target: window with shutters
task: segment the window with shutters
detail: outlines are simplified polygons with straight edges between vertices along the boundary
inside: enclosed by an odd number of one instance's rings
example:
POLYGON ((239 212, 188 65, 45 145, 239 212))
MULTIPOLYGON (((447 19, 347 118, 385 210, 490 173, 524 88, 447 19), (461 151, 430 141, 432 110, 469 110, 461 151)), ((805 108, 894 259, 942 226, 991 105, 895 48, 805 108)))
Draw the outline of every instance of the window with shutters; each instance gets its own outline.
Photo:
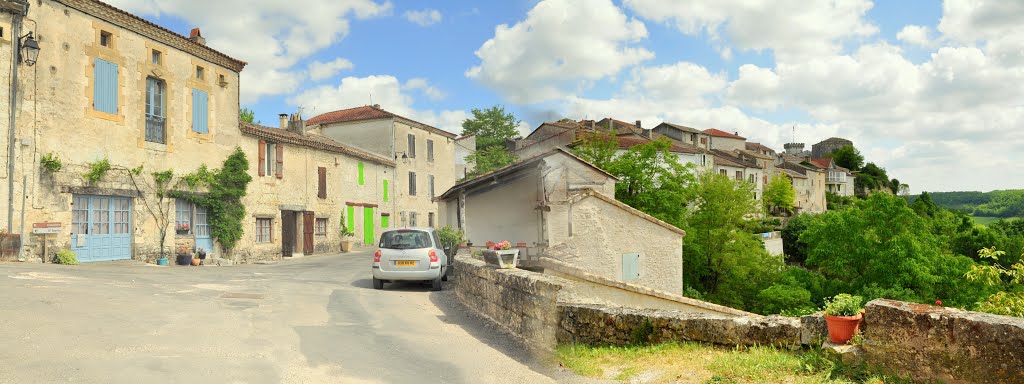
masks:
POLYGON ((383 180, 383 186, 382 190, 383 194, 383 202, 388 202, 389 198, 389 184, 387 179, 383 180))
POLYGON ((145 105, 145 115, 146 121, 145 140, 150 142, 161 143, 165 143, 166 110, 165 105, 165 81, 148 76, 146 84, 147 84, 145 105))
POLYGON ((281 151, 283 147, 275 143, 260 140, 258 146, 258 176, 268 176, 272 177, 279 174, 277 171, 281 163, 280 159, 281 151))
POLYGON ((93 78, 94 85, 93 94, 93 105, 95 111, 111 114, 118 114, 118 65, 99 58, 94 59, 93 78))
POLYGON ((326 199, 327 195, 326 186, 327 181, 326 172, 327 171, 326 167, 318 167, 318 197, 321 199, 326 199))
POLYGON ((416 156, 416 146, 415 135, 413 134, 408 134, 407 139, 408 139, 407 148, 407 154, 409 158, 415 158, 416 156))
POLYGON ((364 185, 364 169, 365 167, 363 162, 358 162, 357 167, 357 181, 359 185, 364 185))
POLYGON ((743 172, 741 171, 735 171, 735 178, 737 181, 741 181, 743 178, 743 172))
POLYGON ((411 196, 415 196, 416 194, 416 173, 414 172, 409 172, 409 195, 411 196))
POLYGON ((315 234, 318 236, 327 236, 327 231, 328 219, 326 218, 317 218, 315 224, 315 234))
POLYGON ((630 281, 637 280, 640 276, 640 253, 628 253, 622 255, 622 281, 630 281))
POLYGON ((428 175, 428 186, 429 196, 432 200, 435 196, 434 181, 434 176, 432 175, 428 175))
POLYGON ((750 183, 754 183, 755 181, 755 175, 751 174, 752 175, 748 175, 748 180, 750 183))
POLYGON ((724 176, 727 176, 727 171, 724 169, 720 169, 720 174, 724 176))
POLYGON ((427 158, 428 161, 434 161, 434 151, 433 140, 428 139, 426 142, 427 158))
POLYGON ((429 212, 428 215, 428 226, 430 227, 434 227, 435 225, 435 213, 433 212, 429 212))
POLYGON ((192 130, 197 133, 204 134, 209 133, 208 126, 209 106, 208 93, 204 91, 196 89, 192 89, 192 130))
POLYGON ((409 212, 409 227, 413 227, 417 226, 417 213, 415 212, 409 212))

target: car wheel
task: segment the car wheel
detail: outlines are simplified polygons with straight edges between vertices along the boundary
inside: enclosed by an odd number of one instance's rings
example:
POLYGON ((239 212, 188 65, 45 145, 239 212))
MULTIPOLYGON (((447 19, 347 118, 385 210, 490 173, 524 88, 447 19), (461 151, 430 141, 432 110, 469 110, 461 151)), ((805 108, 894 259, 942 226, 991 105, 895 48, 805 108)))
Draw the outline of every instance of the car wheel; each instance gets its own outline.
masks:
POLYGON ((443 272, 441 280, 447 282, 448 280, 448 273, 449 269, 447 268, 445 268, 443 272))
POLYGON ((378 290, 383 289, 384 283, 384 282, 385 281, 374 278, 373 279, 373 288, 378 290))
POLYGON ((443 278, 439 277, 432 280, 432 290, 435 291, 441 291, 442 289, 442 279, 443 278))

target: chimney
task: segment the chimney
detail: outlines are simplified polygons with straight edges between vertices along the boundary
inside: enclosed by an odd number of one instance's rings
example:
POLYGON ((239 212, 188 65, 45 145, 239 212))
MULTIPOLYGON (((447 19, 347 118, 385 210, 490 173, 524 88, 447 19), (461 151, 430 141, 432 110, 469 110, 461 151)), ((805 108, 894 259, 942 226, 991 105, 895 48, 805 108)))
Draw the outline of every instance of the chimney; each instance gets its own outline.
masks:
POLYGON ((288 131, 304 135, 306 125, 300 114, 297 113, 290 116, 287 126, 288 131))
POLYGON ((652 130, 648 129, 641 129, 641 135, 646 138, 651 139, 652 137, 652 130))
POLYGON ((282 113, 280 114, 279 115, 279 127, 283 129, 287 129, 289 124, 288 123, 288 114, 282 113))
POLYGON ((189 40, 197 44, 205 46, 206 42, 205 38, 201 35, 201 32, 199 28, 193 28, 190 33, 190 35, 189 40))
POLYGON ((635 124, 636 128, 641 129, 642 129, 641 122, 641 120, 636 120, 635 124))
POLYGON ((376 109, 380 109, 380 104, 373 104, 372 107, 376 109))

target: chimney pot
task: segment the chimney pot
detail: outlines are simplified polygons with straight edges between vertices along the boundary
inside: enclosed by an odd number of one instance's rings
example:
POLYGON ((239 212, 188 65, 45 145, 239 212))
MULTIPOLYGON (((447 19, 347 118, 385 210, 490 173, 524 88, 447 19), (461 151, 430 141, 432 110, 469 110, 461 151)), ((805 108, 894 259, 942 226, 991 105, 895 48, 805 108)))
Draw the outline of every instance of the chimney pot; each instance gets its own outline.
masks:
POLYGON ((641 120, 636 120, 635 125, 638 128, 642 128, 641 124, 641 120))
POLYGON ((279 114, 279 121, 280 128, 285 129, 289 128, 288 127, 288 114, 284 113, 280 113, 282 114, 279 114))
POLYGON ((380 109, 380 105, 378 104, 373 104, 372 106, 373 108, 380 109))
POLYGON ((190 31, 190 35, 189 40, 200 45, 206 45, 206 41, 205 39, 201 34, 200 28, 196 27, 198 28, 194 28, 190 31))

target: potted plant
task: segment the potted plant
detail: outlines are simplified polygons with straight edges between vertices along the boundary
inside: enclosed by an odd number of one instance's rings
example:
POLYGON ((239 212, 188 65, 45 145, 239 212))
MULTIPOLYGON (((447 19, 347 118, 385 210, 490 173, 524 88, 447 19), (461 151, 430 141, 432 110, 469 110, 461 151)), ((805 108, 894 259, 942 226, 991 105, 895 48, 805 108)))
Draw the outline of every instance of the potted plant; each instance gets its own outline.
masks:
POLYGON ((464 241, 464 232, 460 229, 455 229, 450 226, 444 226, 438 233, 439 238, 444 251, 448 258, 449 265, 453 264, 454 257, 457 253, 460 246, 464 241))
POLYGON ((354 232, 349 229, 345 223, 345 218, 344 214, 341 214, 339 224, 340 248, 341 252, 348 252, 351 250, 352 242, 350 238, 354 236, 354 232))
POLYGON ((204 248, 201 247, 197 249, 196 255, 200 261, 199 263, 201 266, 204 262, 207 255, 207 254, 204 248))
POLYGON ((176 264, 186 266, 191 264, 193 256, 187 247, 179 247, 177 251, 177 257, 176 264))
POLYGON ((193 259, 192 257, 191 264, 193 266, 199 266, 202 260, 200 258, 196 257, 194 257, 193 259))
POLYGON ((847 294, 839 294, 831 299, 826 300, 824 308, 824 314, 830 339, 834 343, 843 344, 848 342, 859 329, 859 326, 862 319, 863 299, 861 296, 855 296, 847 294))
POLYGON ((176 226, 176 234, 180 235, 184 235, 189 233, 190 225, 187 223, 178 223, 176 226))
POLYGON ((500 268, 516 268, 518 263, 519 251, 518 249, 512 249, 512 245, 508 240, 496 243, 491 247, 483 252, 484 261, 489 264, 494 265, 500 268))

